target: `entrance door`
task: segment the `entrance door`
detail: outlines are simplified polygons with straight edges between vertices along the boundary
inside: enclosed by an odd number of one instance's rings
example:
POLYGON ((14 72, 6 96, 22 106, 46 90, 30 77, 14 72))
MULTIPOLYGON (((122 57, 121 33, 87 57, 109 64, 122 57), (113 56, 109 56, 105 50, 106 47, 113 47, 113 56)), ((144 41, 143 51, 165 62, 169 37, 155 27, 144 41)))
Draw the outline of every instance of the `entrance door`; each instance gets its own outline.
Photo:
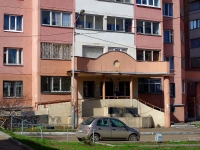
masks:
POLYGON ((130 87, 129 82, 121 82, 120 80, 119 84, 119 88, 120 94, 122 96, 130 96, 130 87))
MULTIPOLYGON (((113 82, 106 82, 105 85, 105 89, 106 91, 105 92, 106 96, 113 96, 114 92, 113 89, 113 82)), ((103 88, 102 83, 101 81, 101 90, 100 91, 102 97, 102 86, 103 88)))
POLYGON ((188 118, 195 118, 195 100, 188 100, 188 118))

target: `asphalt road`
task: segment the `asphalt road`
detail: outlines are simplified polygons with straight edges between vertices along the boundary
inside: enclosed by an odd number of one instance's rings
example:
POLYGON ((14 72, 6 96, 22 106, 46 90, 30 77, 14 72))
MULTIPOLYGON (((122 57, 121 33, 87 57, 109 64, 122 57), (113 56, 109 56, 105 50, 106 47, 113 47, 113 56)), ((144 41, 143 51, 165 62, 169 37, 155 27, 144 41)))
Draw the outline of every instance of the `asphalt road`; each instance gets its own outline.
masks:
MULTIPOLYGON (((173 141, 171 140, 176 141, 200 141, 200 134, 193 134, 191 135, 162 135, 163 142, 164 141, 173 141)), ((67 141, 67 136, 65 135, 43 135, 44 140, 45 139, 54 140, 58 141, 63 142, 67 141)), ((141 141, 145 141, 143 142, 150 141, 155 141, 155 135, 141 135, 140 140, 141 141)), ((78 141, 76 137, 74 136, 76 135, 68 135, 68 141, 71 142, 76 142, 78 141)), ((40 138, 42 136, 36 135, 26 135, 32 137, 36 137, 40 138)))

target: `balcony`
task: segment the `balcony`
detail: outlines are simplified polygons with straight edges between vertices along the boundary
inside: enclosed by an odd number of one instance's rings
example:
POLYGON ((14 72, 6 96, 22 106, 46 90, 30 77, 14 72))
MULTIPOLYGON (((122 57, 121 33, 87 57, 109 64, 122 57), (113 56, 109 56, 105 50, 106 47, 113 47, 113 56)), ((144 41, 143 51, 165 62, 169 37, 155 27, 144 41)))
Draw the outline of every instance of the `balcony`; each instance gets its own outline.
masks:
POLYGON ((133 0, 98 0, 101 1, 113 2, 120 3, 127 3, 132 4, 133 2, 133 0))

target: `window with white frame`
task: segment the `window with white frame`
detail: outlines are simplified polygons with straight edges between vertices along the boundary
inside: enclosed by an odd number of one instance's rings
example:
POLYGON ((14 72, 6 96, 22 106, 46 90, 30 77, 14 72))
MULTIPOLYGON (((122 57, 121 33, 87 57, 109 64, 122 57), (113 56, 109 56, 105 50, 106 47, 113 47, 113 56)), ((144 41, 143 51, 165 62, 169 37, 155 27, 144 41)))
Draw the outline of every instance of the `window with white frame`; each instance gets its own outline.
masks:
POLYGON ((167 61, 168 61, 170 65, 170 70, 174 70, 174 57, 166 57, 164 58, 166 62, 167 61))
POLYGON ((111 2, 109 1, 113 2, 126 3, 132 3, 132 0, 98 0, 101 1, 106 1, 111 2))
POLYGON ((93 58, 97 58, 101 55, 103 54, 103 47, 97 46, 83 46, 83 52, 82 50, 83 55, 82 53, 83 57, 93 58))
POLYGON ((107 20, 107 30, 111 31, 115 31, 128 32, 132 32, 132 19, 119 18, 113 17, 109 17, 108 15, 107 20))
POLYGON ((151 6, 156 7, 160 7, 160 0, 136 0, 136 3, 139 5, 150 6, 153 7, 151 6))
POLYGON ((22 16, 18 15, 14 15, 4 14, 4 31, 22 31, 22 16))
POLYGON ((22 49, 10 48, 4 48, 4 65, 22 65, 22 49))
POLYGON ((127 50, 127 48, 113 47, 109 47, 108 50, 109 51, 118 51, 122 52, 127 53, 128 48, 127 50))
POLYGON ((41 42, 41 59, 56 59, 67 60, 71 60, 71 49, 72 45, 68 44, 54 43, 41 42))
POLYGON ((98 30, 103 30, 103 16, 88 14, 86 14, 79 16, 77 12, 76 14, 76 18, 79 17, 76 22, 76 27, 79 28, 91 29, 98 30))
POLYGON ((169 3, 163 3, 163 16, 170 17, 174 16, 173 15, 173 4, 169 3))
POLYGON ((54 11, 48 10, 42 10, 41 13, 42 13, 41 17, 42 25, 58 26, 65 27, 71 27, 71 13, 67 12, 54 11))
POLYGON ((159 35, 159 24, 158 22, 154 22, 148 21, 137 20, 137 33, 142 34, 148 34, 155 35, 159 35))
POLYGON ((161 79, 157 78, 138 78, 138 92, 141 93, 161 93, 161 79))
POLYGON ((186 91, 185 90, 185 81, 182 80, 182 92, 184 95, 186 91))
POLYGON ((190 11, 194 11, 200 9, 200 1, 199 0, 195 0, 197 1, 190 2, 190 11))
POLYGON ((200 27, 200 19, 198 19, 190 21, 190 30, 197 29, 199 29, 200 27))
POLYGON ((169 30, 164 30, 164 43, 173 43, 173 31, 169 30))
POLYGON ((70 92, 71 78, 72 77, 64 76, 61 77, 57 76, 41 76, 41 92, 44 93, 63 93, 70 92))
POLYGON ((140 61, 160 61, 160 51, 152 50, 137 50, 137 60, 140 61))
POLYGON ((193 57, 195 58, 191 58, 191 68, 195 68, 200 67, 200 57, 193 57))
POLYGON ((3 81, 3 97, 12 97, 10 98, 15 97, 22 97, 22 81, 3 81))

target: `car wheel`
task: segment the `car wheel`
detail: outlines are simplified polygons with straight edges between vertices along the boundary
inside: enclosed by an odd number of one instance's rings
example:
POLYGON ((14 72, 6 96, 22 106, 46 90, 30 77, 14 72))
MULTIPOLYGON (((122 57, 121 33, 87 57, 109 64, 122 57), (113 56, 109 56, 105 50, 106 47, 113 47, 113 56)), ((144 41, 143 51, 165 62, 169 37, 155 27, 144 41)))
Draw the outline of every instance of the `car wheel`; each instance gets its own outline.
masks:
POLYGON ((82 138, 78 138, 78 141, 83 141, 82 138))
MULTIPOLYGON (((97 142, 100 141, 100 136, 98 134, 94 134, 94 142, 97 142)), ((93 143, 93 133, 90 137, 90 141, 92 141, 93 143)))
POLYGON ((137 141, 138 139, 136 135, 135 134, 131 134, 128 139, 128 141, 137 141))

